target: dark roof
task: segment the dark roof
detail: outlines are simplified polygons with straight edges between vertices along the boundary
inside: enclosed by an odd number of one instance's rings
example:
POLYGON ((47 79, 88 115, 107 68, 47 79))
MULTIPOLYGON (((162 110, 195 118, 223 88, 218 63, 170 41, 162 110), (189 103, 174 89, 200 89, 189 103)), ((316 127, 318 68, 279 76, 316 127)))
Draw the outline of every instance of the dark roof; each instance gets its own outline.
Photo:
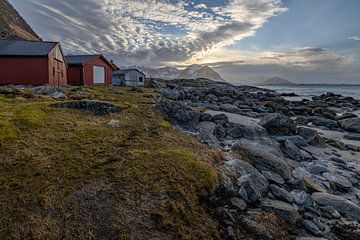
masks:
POLYGON ((18 40, 0 40, 0 56, 47 56, 50 52, 58 43, 56 42, 30 41, 18 40))
POLYGON ((86 62, 95 57, 99 57, 101 55, 68 55, 70 56, 65 56, 65 58, 68 64, 71 65, 80 65, 86 62))
POLYGON ((118 74, 126 74, 131 71, 135 71, 133 70, 137 71, 143 75, 146 76, 144 73, 139 70, 135 68, 131 69, 124 69, 118 70, 113 73, 118 74))
POLYGON ((98 55, 71 55, 65 56, 65 58, 67 62, 68 65, 74 65, 72 66, 78 65, 82 65, 88 61, 96 57, 99 57, 103 59, 111 68, 115 69, 115 66, 102 55, 100 54, 96 54, 98 55))

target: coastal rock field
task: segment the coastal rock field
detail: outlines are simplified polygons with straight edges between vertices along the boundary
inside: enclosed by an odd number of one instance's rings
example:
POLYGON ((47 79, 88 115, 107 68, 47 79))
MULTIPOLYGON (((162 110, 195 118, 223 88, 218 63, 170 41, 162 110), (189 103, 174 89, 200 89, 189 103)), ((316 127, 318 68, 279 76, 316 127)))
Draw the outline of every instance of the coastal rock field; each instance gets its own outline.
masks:
POLYGON ((360 108, 360 102, 350 97, 327 93, 314 97, 310 100, 294 101, 286 100, 283 96, 297 96, 291 93, 281 95, 273 91, 245 86, 234 86, 229 84, 201 79, 168 81, 154 80, 150 83, 160 95, 157 100, 157 106, 177 128, 199 138, 203 142, 223 152, 227 159, 216 166, 221 176, 215 194, 210 198, 211 213, 224 239, 360 239, 360 118, 356 113, 360 108))

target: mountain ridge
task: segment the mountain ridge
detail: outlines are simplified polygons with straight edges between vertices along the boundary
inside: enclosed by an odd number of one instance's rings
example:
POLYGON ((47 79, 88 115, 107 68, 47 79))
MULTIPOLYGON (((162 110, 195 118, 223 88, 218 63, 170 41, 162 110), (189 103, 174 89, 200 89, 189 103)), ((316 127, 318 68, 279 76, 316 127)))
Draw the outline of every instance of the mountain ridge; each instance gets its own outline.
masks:
POLYGON ((153 78, 159 78, 167 80, 182 79, 194 79, 203 78, 215 81, 225 81, 217 71, 208 66, 199 65, 191 65, 184 69, 179 69, 175 67, 166 66, 159 68, 150 68, 142 66, 137 66, 136 68, 145 73, 148 77, 153 78))
POLYGON ((9 2, 8 0, 2 0, 0 3, 0 39, 10 39, 31 40, 40 41, 40 38, 19 13, 9 2))

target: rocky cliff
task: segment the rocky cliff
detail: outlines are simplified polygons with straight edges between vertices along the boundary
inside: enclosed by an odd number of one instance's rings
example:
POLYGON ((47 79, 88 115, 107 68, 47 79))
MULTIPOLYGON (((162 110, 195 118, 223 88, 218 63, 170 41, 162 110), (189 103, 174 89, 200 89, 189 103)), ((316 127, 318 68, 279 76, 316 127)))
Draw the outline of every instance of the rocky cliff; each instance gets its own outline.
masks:
POLYGON ((26 22, 16 10, 7 0, 0 0, 0 39, 7 39, 11 38, 13 39, 36 40, 40 40, 39 36, 38 36, 26 22))

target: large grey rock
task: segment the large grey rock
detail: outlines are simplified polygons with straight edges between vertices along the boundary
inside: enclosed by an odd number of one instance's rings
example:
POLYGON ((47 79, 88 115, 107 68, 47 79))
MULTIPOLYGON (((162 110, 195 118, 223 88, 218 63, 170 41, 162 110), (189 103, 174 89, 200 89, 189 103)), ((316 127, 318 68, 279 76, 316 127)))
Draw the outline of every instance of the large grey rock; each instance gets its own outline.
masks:
POLYGON ((282 176, 285 180, 289 180, 291 178, 291 174, 290 170, 288 166, 284 160, 265 150, 257 146, 252 145, 245 141, 242 140, 233 146, 232 150, 241 152, 245 153, 248 158, 257 169, 261 171, 272 171, 277 173, 282 176))
POLYGON ((238 113, 240 110, 239 108, 231 104, 222 104, 218 107, 220 107, 220 110, 222 110, 226 112, 234 113, 238 113))
POLYGON ((269 133, 273 135, 288 135, 295 131, 295 126, 291 120, 287 117, 284 115, 277 113, 272 113, 274 114, 269 114, 264 117, 260 122, 259 124, 265 128, 266 128, 269 133))
POLYGON ((354 203, 340 196, 330 194, 326 193, 313 193, 312 195, 312 199, 317 203, 320 205, 325 206, 330 206, 332 207, 339 212, 344 215, 350 220, 355 220, 360 221, 360 207, 354 203))
POLYGON ((182 125, 193 125, 198 122, 200 118, 200 114, 197 110, 182 103, 175 101, 162 99, 162 100, 157 101, 156 105, 158 109, 167 115, 173 123, 179 124, 182 125))
POLYGON ((304 191, 302 190, 294 190, 289 193, 292 195, 295 202, 297 204, 300 206, 311 206, 312 204, 312 200, 310 195, 304 191))
POLYGON ((339 126, 337 121, 321 117, 314 116, 309 118, 309 120, 313 123, 318 126, 322 126, 326 127, 330 129, 338 128, 338 126, 339 126))
POLYGON ((324 145, 324 140, 321 138, 316 130, 306 127, 299 127, 297 130, 298 135, 299 135, 305 139, 309 144, 314 145, 324 145))
POLYGON ((284 146, 286 152, 288 156, 292 159, 297 161, 301 161, 303 160, 300 149, 295 145, 292 141, 286 140, 284 146))
POLYGON ((334 188, 336 190, 348 190, 352 188, 352 183, 346 178, 338 174, 330 173, 324 173, 323 175, 330 183, 333 189, 334 188))
POLYGON ((274 172, 268 171, 263 171, 261 172, 264 177, 269 181, 267 182, 274 183, 279 185, 283 185, 285 182, 283 178, 278 174, 274 172))
POLYGON ((284 220, 291 225, 295 225, 300 217, 298 213, 295 208, 291 205, 287 203, 281 201, 275 200, 265 199, 265 200, 261 202, 261 204, 262 208, 271 210, 273 211, 280 217, 284 220))
POLYGON ((80 109, 83 110, 90 111, 96 114, 97 115, 106 115, 112 113, 120 113, 123 111, 120 107, 113 104, 109 102, 94 100, 78 100, 80 101, 62 102, 52 105, 56 108, 80 109))
POLYGON ((325 172, 329 172, 328 166, 324 163, 319 162, 317 163, 311 164, 311 165, 307 167, 307 169, 310 173, 315 174, 321 174, 325 172))
POLYGON ((347 131, 356 133, 360 133, 360 118, 358 117, 356 118, 351 118, 340 121, 340 124, 341 128, 347 131))
POLYGON ((311 176, 311 175, 305 168, 301 167, 299 167, 295 168, 292 172, 292 176, 297 179, 302 180, 304 177, 311 176))
POLYGON ((291 194, 286 190, 276 185, 272 184, 269 187, 269 188, 272 193, 276 198, 284 201, 290 203, 292 203, 294 200, 291 194))
POLYGON ((232 205, 241 211, 243 211, 247 208, 247 204, 246 203, 243 199, 237 198, 231 198, 230 200, 232 205))
POLYGON ((232 159, 226 163, 227 167, 233 168, 237 176, 239 185, 246 190, 247 198, 249 202, 256 202, 267 194, 268 190, 268 182, 264 176, 256 169, 248 163, 244 161, 237 159, 232 159))
POLYGON ((309 220, 304 220, 303 224, 306 229, 307 230, 311 233, 317 236, 323 235, 322 234, 322 233, 316 225, 315 223, 309 220))
POLYGON ((326 190, 312 179, 309 177, 304 177, 303 180, 303 182, 306 187, 308 192, 312 193, 313 192, 326 192, 326 190))

